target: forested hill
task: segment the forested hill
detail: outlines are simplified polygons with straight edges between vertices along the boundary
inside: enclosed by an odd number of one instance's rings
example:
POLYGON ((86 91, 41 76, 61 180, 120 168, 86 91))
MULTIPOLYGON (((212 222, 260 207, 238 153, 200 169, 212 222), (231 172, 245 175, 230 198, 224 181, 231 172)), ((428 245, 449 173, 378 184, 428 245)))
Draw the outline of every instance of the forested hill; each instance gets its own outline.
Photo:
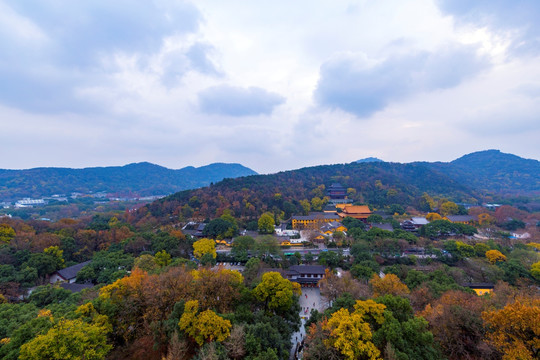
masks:
POLYGON ((490 192, 502 194, 506 193, 517 194, 537 193, 540 192, 540 161, 531 159, 525 159, 511 154, 503 153, 498 150, 486 150, 465 155, 460 158, 448 163, 424 163, 439 171, 444 173, 458 181, 482 192, 490 192))
POLYGON ((69 194, 73 192, 90 193, 88 192, 126 193, 132 192, 142 196, 147 195, 169 194, 178 191, 205 186, 223 179, 256 174, 256 172, 239 164, 216 163, 196 168, 190 166, 178 170, 174 170, 146 162, 141 162, 118 167, 97 167, 80 169, 62 168, 37 168, 25 170, 0 170, 0 201, 11 201, 25 197, 36 197, 49 196, 55 194, 69 194))
POLYGON ((227 179, 209 187, 181 192, 155 202, 140 210, 137 217, 142 217, 150 215, 164 221, 173 215, 173 220, 177 215, 186 217, 199 216, 203 218, 216 216, 226 209, 231 209, 237 217, 255 217, 266 211, 283 211, 285 218, 302 209, 301 200, 312 201, 314 197, 322 197, 326 194, 322 186, 327 187, 337 181, 349 190, 349 198, 358 202, 367 203, 380 207, 398 204, 405 206, 414 204, 419 201, 424 192, 434 195, 443 195, 458 201, 475 201, 478 195, 475 191, 443 174, 432 169, 424 164, 405 164, 381 162, 368 162, 310 167, 297 170, 282 172, 276 174, 252 176, 234 179, 227 179))
POLYGON ((410 205, 420 209, 421 196, 425 192, 432 196, 442 196, 457 202, 476 203, 483 200, 483 196, 489 193, 508 194, 532 194, 540 191, 540 162, 502 153, 496 149, 469 154, 449 163, 435 162, 437 163, 419 162, 406 164, 382 162, 359 162, 344 164, 311 167, 269 175, 261 175, 235 179, 227 179, 210 187, 177 193, 154 203, 141 210, 138 216, 152 215, 163 220, 171 215, 188 217, 192 215, 213 218, 225 209, 231 209, 237 217, 255 217, 266 211, 283 211, 283 216, 287 217, 292 213, 302 211, 301 199, 310 201, 315 197, 321 197, 325 195, 320 189, 321 184, 327 187, 337 181, 350 190, 349 198, 357 202, 366 203, 382 208, 397 204, 405 207, 410 205))

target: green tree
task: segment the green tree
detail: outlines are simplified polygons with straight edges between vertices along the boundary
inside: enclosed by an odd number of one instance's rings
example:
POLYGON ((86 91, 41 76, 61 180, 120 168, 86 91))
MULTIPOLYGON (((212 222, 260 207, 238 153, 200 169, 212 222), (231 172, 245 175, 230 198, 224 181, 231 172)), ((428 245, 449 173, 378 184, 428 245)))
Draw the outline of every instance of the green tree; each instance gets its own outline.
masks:
POLYGON ((310 202, 306 199, 300 201, 300 206, 302 207, 303 215, 308 215, 311 210, 311 206, 310 202))
POLYGON ((323 208, 326 203, 325 199, 321 199, 321 197, 316 196, 312 198, 311 203, 311 207, 313 211, 322 211, 323 208))
POLYGON ((57 246, 53 246, 45 248, 43 252, 48 255, 54 259, 56 265, 56 269, 54 270, 58 270, 64 268, 63 250, 62 250, 57 246))
POLYGON ((259 218, 258 223, 258 229, 259 233, 264 234, 272 234, 274 231, 274 217, 269 213, 265 213, 259 218))
POLYGON ((231 221, 221 218, 216 218, 218 219, 211 220, 205 227, 203 231, 203 235, 209 237, 220 239, 227 237, 231 237, 235 235, 235 225, 231 221))
POLYGON ((160 267, 164 267, 170 264, 171 262, 171 255, 169 254, 164 250, 161 251, 156 253, 154 257, 155 263, 160 267))
POLYGON ((382 223, 384 220, 382 216, 377 214, 372 214, 367 218, 367 222, 372 224, 373 223, 382 223))
POLYGON ((258 256, 262 257, 266 257, 271 255, 275 255, 279 253, 279 245, 276 238, 270 235, 265 235, 257 237, 255 246, 255 250, 257 251, 258 256))
POLYGON ((51 304, 64 302, 71 297, 71 291, 62 288, 58 286, 54 286, 50 284, 45 285, 36 287, 29 297, 29 301, 34 304, 39 308, 43 308, 51 304))
POLYGON ((143 254, 135 259, 133 267, 138 268, 147 272, 151 272, 155 270, 157 267, 156 260, 155 262, 154 256, 147 254, 143 254))

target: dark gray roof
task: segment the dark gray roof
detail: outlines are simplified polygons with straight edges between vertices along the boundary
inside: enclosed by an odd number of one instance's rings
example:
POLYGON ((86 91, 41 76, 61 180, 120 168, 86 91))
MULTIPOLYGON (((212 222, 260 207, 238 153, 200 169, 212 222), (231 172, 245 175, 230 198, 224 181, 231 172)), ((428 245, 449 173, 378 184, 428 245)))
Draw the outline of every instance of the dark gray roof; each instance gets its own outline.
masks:
POLYGON ((63 282, 64 283, 60 283, 60 287, 61 287, 74 293, 82 291, 82 290, 94 287, 94 286, 95 285, 86 283, 86 284, 71 283, 67 283, 63 282))
POLYGON ((447 217, 449 221, 454 222, 463 222, 476 221, 478 217, 474 217, 470 215, 449 215, 445 217, 447 217))
POLYGON ((320 265, 294 265, 289 268, 289 270, 298 272, 300 274, 319 274, 324 275, 325 273, 325 267, 320 265))
POLYGON ((371 227, 374 228, 379 228, 383 230, 392 231, 394 231, 394 229, 391 224, 386 223, 382 223, 380 224, 371 224, 371 227))
POLYGON ((494 284, 492 283, 466 283, 462 285, 465 287, 481 289, 492 289, 494 288, 494 284))
POLYGON ((68 280, 76 278, 76 277, 78 273, 84 266, 89 265, 91 261, 90 260, 85 262, 74 265, 57 271, 57 272, 63 279, 68 280))

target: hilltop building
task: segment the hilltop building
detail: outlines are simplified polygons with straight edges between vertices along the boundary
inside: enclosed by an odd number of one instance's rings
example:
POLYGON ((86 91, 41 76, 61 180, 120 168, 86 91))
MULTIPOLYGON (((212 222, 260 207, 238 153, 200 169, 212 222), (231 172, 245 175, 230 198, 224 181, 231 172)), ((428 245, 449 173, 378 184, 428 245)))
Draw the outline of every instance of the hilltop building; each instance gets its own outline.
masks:
POLYGON ((345 199, 346 197, 346 188, 342 186, 342 185, 338 183, 334 183, 328 188, 327 192, 327 196, 332 200, 341 199, 345 199))

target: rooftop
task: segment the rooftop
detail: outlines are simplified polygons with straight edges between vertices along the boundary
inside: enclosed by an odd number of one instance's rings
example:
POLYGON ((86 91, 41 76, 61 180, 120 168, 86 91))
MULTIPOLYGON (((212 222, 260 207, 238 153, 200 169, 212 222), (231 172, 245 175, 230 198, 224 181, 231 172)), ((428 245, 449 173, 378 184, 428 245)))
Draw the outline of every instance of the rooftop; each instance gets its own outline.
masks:
POLYGON ((57 272, 63 279, 67 280, 76 278, 76 277, 78 273, 84 266, 89 265, 91 261, 90 260, 85 262, 74 265, 57 271, 57 272))

